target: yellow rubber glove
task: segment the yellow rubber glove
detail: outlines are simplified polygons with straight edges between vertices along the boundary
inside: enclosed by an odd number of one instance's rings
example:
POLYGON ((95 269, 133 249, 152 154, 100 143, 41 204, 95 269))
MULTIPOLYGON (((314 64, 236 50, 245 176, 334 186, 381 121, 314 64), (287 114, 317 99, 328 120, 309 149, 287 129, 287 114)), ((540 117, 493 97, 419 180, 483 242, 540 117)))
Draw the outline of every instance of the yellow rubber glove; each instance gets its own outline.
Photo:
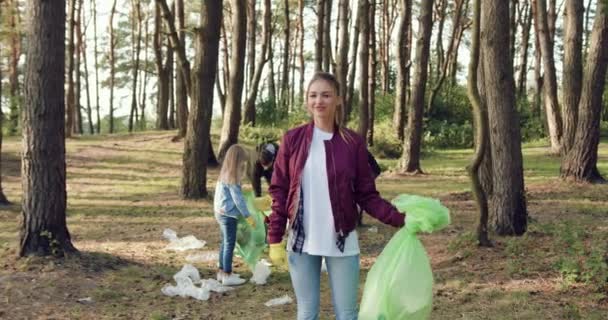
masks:
POLYGON ((270 244, 269 247, 269 256, 273 265, 279 267, 287 267, 287 256, 286 251, 285 244, 286 243, 282 242, 280 243, 270 244))
POLYGON ((253 216, 250 216, 246 218, 247 223, 253 228, 257 227, 256 226, 256 222, 253 216))

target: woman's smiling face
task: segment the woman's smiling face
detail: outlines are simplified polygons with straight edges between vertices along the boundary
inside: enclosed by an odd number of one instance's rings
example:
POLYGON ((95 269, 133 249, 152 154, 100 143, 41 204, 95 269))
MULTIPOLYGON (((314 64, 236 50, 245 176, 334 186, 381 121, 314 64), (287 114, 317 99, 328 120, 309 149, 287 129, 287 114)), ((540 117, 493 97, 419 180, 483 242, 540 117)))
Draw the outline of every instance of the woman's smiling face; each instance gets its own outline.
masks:
POLYGON ((337 105, 340 101, 335 88, 329 82, 322 79, 318 79, 311 83, 308 89, 306 101, 307 109, 315 119, 330 119, 333 121, 335 114, 337 105))

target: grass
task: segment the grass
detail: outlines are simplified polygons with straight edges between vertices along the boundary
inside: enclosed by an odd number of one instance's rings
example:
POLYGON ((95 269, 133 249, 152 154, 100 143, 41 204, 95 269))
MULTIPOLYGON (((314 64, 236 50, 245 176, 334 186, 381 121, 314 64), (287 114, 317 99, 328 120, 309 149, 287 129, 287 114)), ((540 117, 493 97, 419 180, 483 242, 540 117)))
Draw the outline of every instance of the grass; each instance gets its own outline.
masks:
MULTIPOLYGON (((165 297, 160 290, 184 264, 186 254, 163 250, 167 243, 162 237, 164 228, 171 228, 181 236, 192 234, 208 243, 203 251, 214 251, 218 249, 219 232, 211 211, 210 199, 199 201, 183 201, 177 193, 180 181, 182 143, 170 142, 174 132, 148 132, 144 133, 83 137, 67 141, 68 224, 74 245, 81 251, 80 255, 58 260, 51 258, 17 258, 21 190, 19 156, 21 141, 14 137, 4 138, 2 159, 2 188, 14 204, 0 209, 0 318, 115 319, 294 319, 296 310, 295 303, 269 309, 262 304, 269 300, 287 294, 294 298, 287 270, 275 270, 265 286, 245 285, 231 292, 212 295, 210 301, 165 297)), ((558 179, 559 158, 547 154, 548 146, 541 141, 523 145, 524 165, 530 223, 528 231, 523 237, 502 237, 491 235, 495 248, 478 248, 475 241, 477 214, 469 193, 469 181, 464 168, 472 155, 472 150, 436 150, 423 156, 422 165, 426 175, 414 176, 384 175, 376 181, 381 194, 389 199, 400 193, 411 193, 437 197, 451 210, 453 224, 442 231, 421 237, 430 258, 435 278, 433 319, 603 319, 608 312, 608 268, 605 261, 608 239, 608 186, 569 183, 558 179)), ((395 230, 367 217, 365 223, 378 229, 371 233, 366 227, 360 230, 362 277, 361 289, 367 272, 395 230)), ((332 318, 331 294, 327 284, 327 274, 322 276, 321 319, 332 318)), ((608 147, 604 141, 600 147, 598 167, 604 174, 608 173, 608 147)), ((215 277, 215 262, 195 263, 203 278, 215 277)), ((235 270, 246 277, 251 275, 244 263, 236 259, 235 270)), ((208 189, 212 190, 218 170, 211 168, 208 177, 208 189)), ((380 159, 383 165, 393 169, 397 160, 380 159)))

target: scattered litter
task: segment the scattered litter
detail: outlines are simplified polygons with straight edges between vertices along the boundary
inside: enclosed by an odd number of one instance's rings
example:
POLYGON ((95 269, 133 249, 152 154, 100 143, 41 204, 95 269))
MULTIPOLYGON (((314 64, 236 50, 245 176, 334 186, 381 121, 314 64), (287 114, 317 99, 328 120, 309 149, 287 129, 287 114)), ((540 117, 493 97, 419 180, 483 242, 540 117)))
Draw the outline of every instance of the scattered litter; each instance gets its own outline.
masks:
POLYGON ((265 306, 269 307, 282 305, 291 303, 293 302, 292 298, 287 295, 281 296, 283 297, 272 299, 270 300, 265 303, 265 306))
POLYGON ((162 293, 168 296, 192 297, 198 300, 208 300, 210 295, 210 291, 219 292, 223 292, 231 290, 233 288, 222 286, 219 282, 214 279, 205 279, 201 281, 199 272, 195 267, 187 263, 179 272, 174 275, 174 279, 177 284, 176 286, 168 284, 164 286, 161 290, 162 293), (200 287, 195 286, 199 283, 201 283, 200 287))
POLYGON ((93 299, 90 297, 85 297, 87 298, 83 298, 77 299, 77 301, 78 303, 87 304, 93 303, 93 299))
POLYGON ((375 226, 373 226, 371 227, 366 231, 373 233, 377 233, 378 232, 378 228, 375 226))
POLYGON ((267 280, 267 279, 271 273, 271 271, 269 267, 270 263, 264 259, 260 259, 262 260, 258 261, 254 269, 252 278, 250 280, 252 283, 260 285, 266 284, 267 280))
POLYGON ((163 232, 163 237, 170 241, 170 244, 165 248, 166 250, 183 251, 193 249, 199 249, 204 247, 206 243, 205 241, 198 240, 195 236, 191 235, 186 236, 182 238, 179 238, 174 230, 166 228, 163 232))
POLYGON ((213 251, 208 251, 204 252, 201 252, 190 254, 186 257, 186 261, 190 263, 202 263, 207 262, 218 261, 219 259, 219 255, 217 251, 211 252, 213 251))

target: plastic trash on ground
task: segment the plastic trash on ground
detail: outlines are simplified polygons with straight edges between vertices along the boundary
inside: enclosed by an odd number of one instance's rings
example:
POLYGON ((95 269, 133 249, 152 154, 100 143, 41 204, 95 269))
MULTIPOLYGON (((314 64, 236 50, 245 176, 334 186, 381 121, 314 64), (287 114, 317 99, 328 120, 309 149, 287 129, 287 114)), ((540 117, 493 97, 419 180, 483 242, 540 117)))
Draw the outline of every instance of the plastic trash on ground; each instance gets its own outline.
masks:
POLYGON ((210 291, 219 292, 223 292, 233 289, 228 287, 223 286, 217 281, 213 279, 207 279, 201 281, 199 272, 195 267, 189 264, 186 264, 173 277, 177 285, 175 286, 168 284, 164 286, 161 290, 162 293, 168 296, 192 297, 198 300, 208 300, 210 296, 210 291), (203 284, 199 287, 195 285, 199 283, 203 284))
POLYGON ((284 295, 284 296, 270 300, 265 303, 265 306, 269 307, 282 305, 286 304, 291 303, 293 302, 292 298, 287 295, 284 295))
POLYGON ((249 281, 255 284, 260 285, 266 284, 267 280, 267 279, 271 273, 269 266, 270 265, 265 259, 261 259, 263 260, 258 261, 254 269, 252 278, 249 281))
POLYGON ((182 251, 194 249, 199 249, 204 247, 206 243, 205 241, 198 240, 195 236, 191 235, 186 236, 182 238, 179 238, 174 230, 170 229, 165 229, 163 232, 163 237, 170 241, 169 245, 166 246, 165 250, 182 251))
POLYGON ((219 259, 219 253, 216 251, 207 251, 203 252, 199 252, 190 254, 185 258, 187 262, 192 263, 201 263, 214 261, 218 261, 219 259))
POLYGON ((412 195, 399 195, 392 203, 402 212, 406 212, 406 226, 397 232, 388 243, 368 273, 363 293, 359 316, 360 320, 395 319, 405 319, 409 320, 428 319, 432 309, 432 295, 433 277, 430 262, 423 246, 416 236, 418 232, 431 232, 436 231, 448 225, 450 221, 449 210, 436 199, 412 195))
POLYGON ((244 195, 248 209, 256 224, 255 228, 250 226, 242 216, 238 218, 237 231, 237 239, 235 247, 235 254, 243 259, 250 269, 254 271, 256 264, 262 255, 264 250, 266 247, 266 231, 264 221, 264 213, 256 208, 254 204, 254 197, 252 192, 246 192, 244 195))

